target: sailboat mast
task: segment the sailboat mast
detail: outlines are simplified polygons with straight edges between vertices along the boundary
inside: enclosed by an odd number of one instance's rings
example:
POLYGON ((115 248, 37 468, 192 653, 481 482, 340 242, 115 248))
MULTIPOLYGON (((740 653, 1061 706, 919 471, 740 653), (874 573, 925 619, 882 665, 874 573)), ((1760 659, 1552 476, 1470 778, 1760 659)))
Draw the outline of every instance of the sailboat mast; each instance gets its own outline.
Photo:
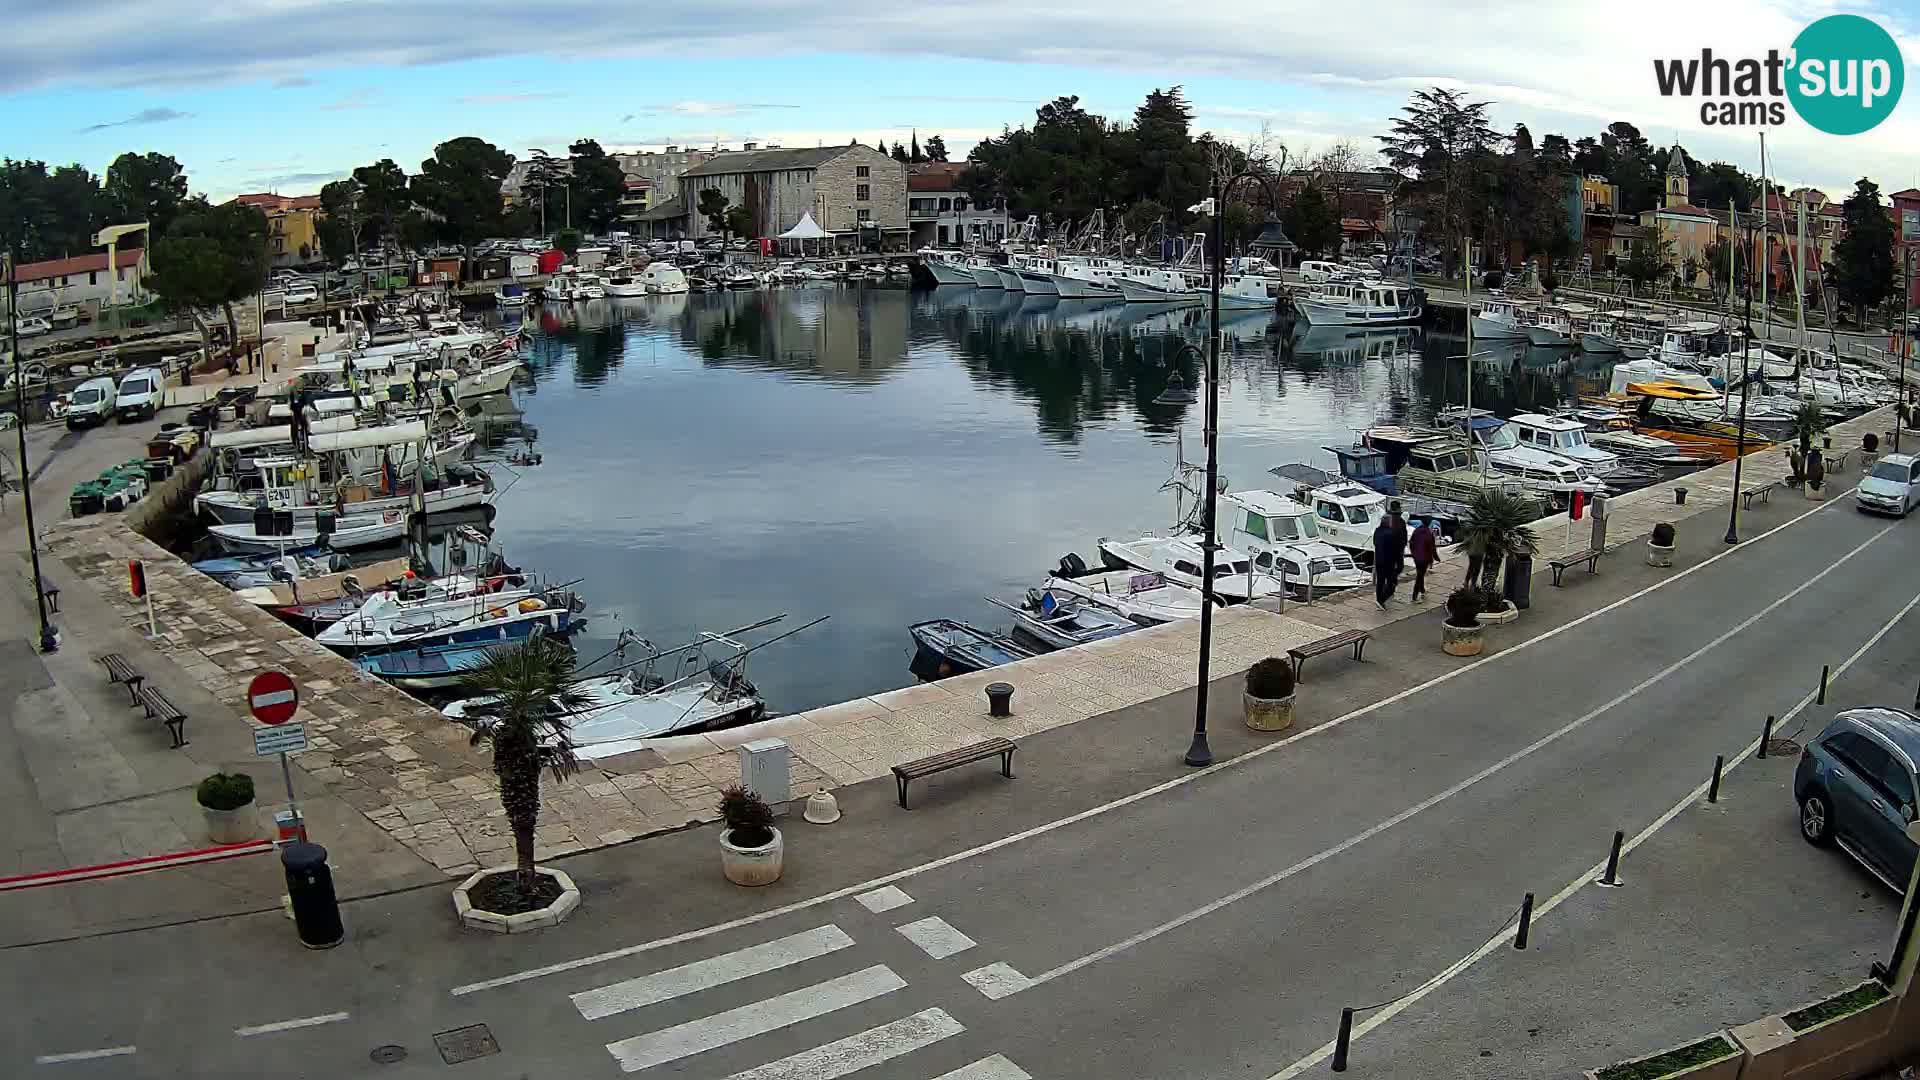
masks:
MULTIPOLYGON (((1762 185, 1761 218, 1762 224, 1759 257, 1764 340, 1770 344, 1772 323, 1768 298, 1768 284, 1770 276, 1770 261, 1768 257, 1768 236, 1771 196, 1771 187, 1767 173, 1767 160, 1764 130, 1759 133, 1762 185)), ((1796 359, 1796 377, 1798 374, 1798 363, 1796 359)))

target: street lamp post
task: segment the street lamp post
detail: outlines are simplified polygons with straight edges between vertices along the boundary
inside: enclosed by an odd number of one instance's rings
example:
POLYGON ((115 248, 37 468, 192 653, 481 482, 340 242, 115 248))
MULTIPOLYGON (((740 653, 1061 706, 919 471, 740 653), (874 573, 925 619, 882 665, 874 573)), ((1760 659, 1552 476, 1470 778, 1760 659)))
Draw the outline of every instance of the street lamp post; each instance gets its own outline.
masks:
MULTIPOLYGON (((1743 334, 1742 338, 1740 404, 1736 428, 1736 456, 1734 460, 1733 496, 1729 502, 1729 522, 1724 541, 1730 545, 1739 543, 1737 524, 1743 468, 1746 413, 1750 388, 1747 384, 1749 376, 1748 363, 1752 341, 1751 314, 1752 289, 1748 288, 1746 294, 1743 317, 1743 334)), ((1749 227, 1748 245, 1751 250, 1752 231, 1749 227)))
MULTIPOLYGON (((1211 766, 1213 759, 1207 737, 1207 717, 1213 612, 1215 553, 1218 547, 1216 533, 1219 352, 1220 348, 1220 300, 1224 271, 1223 227, 1227 196, 1241 180, 1252 178, 1266 186, 1266 178, 1248 168, 1223 181, 1218 170, 1213 173, 1211 195, 1213 222, 1211 233, 1210 313, 1206 371, 1205 442, 1206 453, 1205 488, 1203 495, 1203 571, 1197 687, 1193 738, 1183 761, 1190 767, 1211 766)), ((1268 193, 1270 205, 1278 207, 1270 187, 1268 193)))
POLYGON ((18 464, 38 616, 40 649, 44 653, 54 653, 59 647, 58 635, 48 618, 48 605, 40 564, 31 490, 31 473, 28 467, 26 431, 27 427, 26 382, 22 370, 17 322, 18 293, 13 253, 7 252, 4 257, 8 305, 8 343, 13 359, 13 374, 16 391, 16 427, 18 439, 18 464))

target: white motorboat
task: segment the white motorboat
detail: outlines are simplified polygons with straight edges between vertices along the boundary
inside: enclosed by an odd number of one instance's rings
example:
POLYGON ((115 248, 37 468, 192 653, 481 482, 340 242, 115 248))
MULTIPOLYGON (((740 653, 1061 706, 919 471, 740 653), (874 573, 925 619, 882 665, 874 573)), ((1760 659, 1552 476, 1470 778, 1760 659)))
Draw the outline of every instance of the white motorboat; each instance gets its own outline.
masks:
POLYGON ((520 364, 516 357, 487 366, 441 373, 443 377, 448 374, 453 374, 453 389, 457 399, 464 400, 505 392, 509 387, 520 364))
POLYGON ((1607 486, 1572 459, 1520 442, 1516 430, 1507 422, 1483 410, 1449 409, 1439 415, 1468 433, 1473 443, 1486 458, 1487 466, 1500 475, 1519 481, 1522 487, 1544 494, 1562 494, 1576 490, 1606 494, 1607 486))
POLYGON ((1123 295, 1114 278, 1126 271, 1126 265, 1119 260, 1095 256, 1069 256, 1059 257, 1057 272, 1052 276, 1053 284, 1063 299, 1119 299, 1123 295))
MULTIPOLYGON (((1166 580, 1195 589, 1203 587, 1205 555, 1199 542, 1190 539, 1149 535, 1123 542, 1101 538, 1098 547, 1104 562, 1114 570, 1130 567, 1161 574, 1166 580)), ((1282 594, 1289 588, 1278 576, 1255 569, 1251 555, 1225 546, 1215 550, 1213 595, 1225 602, 1238 602, 1282 594)))
POLYGON ((1130 303, 1197 304, 1204 301, 1209 289, 1208 277, 1204 272, 1179 268, 1143 268, 1135 267, 1117 277, 1116 282, 1125 300, 1130 303))
POLYGON ((1084 602, 1046 590, 1030 590, 1024 606, 1017 606, 989 597, 988 602, 1011 613, 1017 630, 1054 649, 1070 648, 1137 630, 1151 623, 1135 621, 1108 607, 1084 602))
POLYGON ((1653 357, 1667 364, 1696 371, 1707 353, 1707 338, 1721 329, 1714 322, 1694 321, 1667 326, 1664 330, 1658 350, 1653 357))
POLYGON ((922 265, 938 286, 957 285, 971 286, 975 284, 973 276, 963 263, 964 252, 926 247, 916 252, 922 265))
POLYGON ((1022 291, 1035 295, 1059 295, 1059 291, 1052 278, 1058 271, 1058 263, 1049 250, 1043 248, 1040 252, 1031 254, 1019 253, 1012 254, 1005 269, 1017 275, 1022 291))
MULTIPOLYGON (((297 521, 307 521, 321 511, 345 508, 353 514, 383 514, 388 511, 405 511, 412 505, 413 495, 409 489, 395 494, 357 499, 351 502, 325 503, 314 501, 317 493, 298 486, 278 486, 270 484, 256 489, 204 491, 195 496, 195 511, 213 523, 236 524, 251 521, 257 509, 263 505, 269 509, 291 511, 297 521)), ((481 505, 491 490, 491 482, 486 473, 475 470, 470 474, 451 475, 443 482, 432 482, 424 495, 425 511, 431 515, 481 505)), ((337 489, 342 492, 355 485, 344 485, 337 489)), ((404 482, 410 474, 401 473, 404 482)), ((277 474, 284 470, 268 470, 277 474)))
POLYGON ((1369 583, 1372 575, 1357 568, 1351 554, 1323 540, 1315 513, 1307 506, 1282 493, 1264 488, 1222 494, 1219 501, 1225 512, 1220 521, 1225 542, 1252 554, 1254 570, 1277 575, 1293 594, 1310 597, 1369 583))
POLYGON ((1320 533, 1328 542, 1371 561, 1373 553, 1373 530, 1387 512, 1389 500, 1385 494, 1359 483, 1344 482, 1305 488, 1297 494, 1312 506, 1320 533))
POLYGON ((493 297, 497 307, 520 307, 526 305, 530 299, 523 287, 517 284, 508 284, 495 287, 493 297))
POLYGON ((1002 289, 1004 285, 995 266, 989 257, 977 254, 967 256, 962 264, 973 278, 976 286, 985 289, 1002 289))
POLYGON ((1522 413, 1509 418, 1506 424, 1522 446, 1539 450, 1574 461, 1595 475, 1604 477, 1618 468, 1621 459, 1616 453, 1591 445, 1584 424, 1569 418, 1535 413, 1522 413))
POLYGON ((606 292, 604 279, 598 273, 584 272, 575 273, 571 297, 574 302, 580 302, 605 298, 606 292))
POLYGON ((1293 298, 1295 310, 1311 325, 1389 326, 1418 322, 1423 313, 1418 292, 1401 284, 1376 281, 1359 281, 1341 279, 1327 281, 1308 295, 1293 298))
POLYGON ((640 279, 649 294, 681 294, 689 291, 689 284, 685 273, 678 267, 669 262, 657 260, 648 265, 642 272, 640 279))
POLYGON ((1504 297, 1488 297, 1474 303, 1471 309, 1470 318, 1473 337, 1482 340, 1527 340, 1529 335, 1523 307, 1512 300, 1504 297))
POLYGON ((1533 345, 1547 347, 1568 347, 1574 343, 1573 315, 1568 308, 1555 306, 1533 307, 1526 325, 1526 336, 1533 345))
POLYGON ((1160 573, 1135 570, 1090 570, 1078 555, 1070 553, 1062 558, 1059 571, 1047 578, 1043 589, 1106 607, 1132 620, 1165 623, 1198 616, 1204 604, 1200 593, 1192 588, 1170 582, 1160 573))
POLYGON ((277 552, 319 545, 341 550, 380 545, 399 540, 405 533, 407 515, 397 509, 375 514, 352 514, 336 517, 327 511, 305 520, 292 519, 291 512, 285 511, 263 532, 256 521, 214 525, 207 529, 225 551, 243 553, 277 552))
POLYGON ((644 280, 628 269, 623 267, 611 271, 606 278, 603 286, 606 297, 615 298, 632 298, 646 296, 649 290, 644 280))
POLYGON ((392 591, 373 594, 354 612, 320 631, 315 640, 339 650, 359 650, 431 643, 460 644, 521 640, 536 631, 560 633, 569 627, 577 603, 570 593, 512 589, 463 597, 421 602, 404 601, 392 591))

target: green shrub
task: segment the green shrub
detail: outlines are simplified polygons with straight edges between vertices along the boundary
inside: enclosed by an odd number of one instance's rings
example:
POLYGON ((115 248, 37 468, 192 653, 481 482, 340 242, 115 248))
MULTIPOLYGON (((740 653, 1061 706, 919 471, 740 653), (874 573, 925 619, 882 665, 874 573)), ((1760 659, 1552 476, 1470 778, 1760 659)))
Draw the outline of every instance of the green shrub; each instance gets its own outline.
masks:
POLYGON ((1246 676, 1246 693, 1252 697, 1271 700, 1293 696, 1295 689, 1295 681, 1291 662, 1284 659, 1269 657, 1256 662, 1249 670, 1246 676))
POLYGON ((1685 1069, 1714 1062, 1730 1056, 1738 1051, 1725 1037, 1716 1035, 1692 1044, 1653 1057, 1604 1069, 1596 1073, 1600 1080, 1657 1080, 1685 1069))
POLYGON ((235 810, 253 803, 255 796, 253 779, 246 773, 216 773, 202 780, 196 789, 196 798, 200 805, 209 809, 221 811, 235 810))
POLYGON ((1673 525, 1665 522, 1657 523, 1652 532, 1651 541, 1654 545, 1662 547, 1673 547, 1675 536, 1675 529, 1673 525))
POLYGON ((1448 611, 1447 624, 1457 627, 1473 627, 1478 625, 1477 616, 1485 609, 1483 591, 1477 588, 1463 586, 1454 590, 1449 596, 1446 605, 1448 611))
POLYGON ((1879 982, 1871 981, 1802 1009, 1786 1014, 1783 1018, 1789 1027, 1796 1031, 1803 1031, 1821 1023, 1857 1012, 1888 997, 1888 990, 1879 982))
POLYGON ((755 848, 772 842, 773 811, 757 792, 740 785, 732 785, 723 790, 719 810, 723 817, 730 842, 739 847, 755 848))

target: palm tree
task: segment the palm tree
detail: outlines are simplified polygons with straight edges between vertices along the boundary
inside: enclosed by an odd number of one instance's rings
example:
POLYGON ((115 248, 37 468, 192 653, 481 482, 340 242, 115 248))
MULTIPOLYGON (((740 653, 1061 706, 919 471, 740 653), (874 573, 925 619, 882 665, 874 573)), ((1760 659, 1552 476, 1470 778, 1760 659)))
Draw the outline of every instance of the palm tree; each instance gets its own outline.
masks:
POLYGON ((1502 489, 1487 488, 1475 495, 1463 522, 1460 537, 1467 547, 1472 565, 1477 565, 1481 573, 1482 587, 1488 591, 1496 591, 1500 567, 1508 555, 1535 555, 1538 551, 1538 540, 1525 526, 1534 519, 1537 507, 1533 500, 1502 489))
POLYGON ((514 836, 517 860, 516 880, 523 897, 531 900, 536 886, 534 839, 540 804, 541 770, 551 770, 556 780, 565 780, 580 768, 570 739, 569 718, 588 703, 573 681, 574 653, 563 643, 541 637, 490 650, 484 662, 464 676, 463 688, 492 699, 485 710, 487 718, 476 726, 471 743, 491 745, 494 769, 500 781, 502 806, 514 836))
POLYGON ((1794 413, 1791 421, 1790 434, 1797 442, 1798 452, 1790 456, 1795 478, 1807 476, 1806 459, 1812 451, 1814 439, 1824 433, 1826 422, 1823 410, 1818 401, 1807 399, 1802 401, 1794 413))

